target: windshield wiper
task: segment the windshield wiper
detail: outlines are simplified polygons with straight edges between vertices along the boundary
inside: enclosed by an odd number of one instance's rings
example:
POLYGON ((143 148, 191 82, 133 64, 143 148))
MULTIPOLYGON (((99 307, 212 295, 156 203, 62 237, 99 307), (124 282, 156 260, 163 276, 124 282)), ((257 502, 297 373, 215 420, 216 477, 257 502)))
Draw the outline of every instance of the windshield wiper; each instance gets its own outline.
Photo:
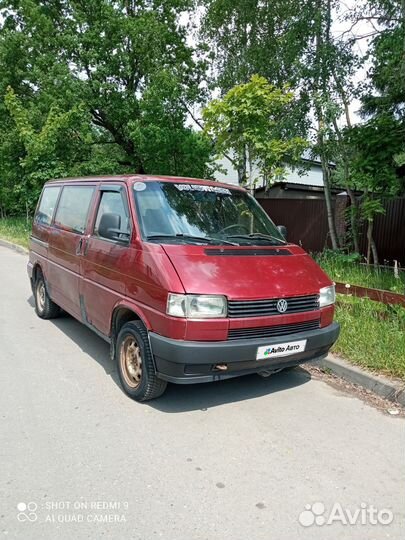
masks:
POLYGON ((279 243, 283 245, 287 244, 287 242, 274 236, 260 233, 252 233, 248 234, 228 235, 227 234, 227 238, 244 239, 250 239, 269 240, 279 243))
POLYGON ((269 239, 273 240, 277 242, 281 242, 283 244, 287 244, 287 242, 286 241, 272 235, 265 234, 259 233, 252 233, 248 235, 251 237, 258 238, 269 239))
POLYGON ((181 233, 175 234, 164 234, 150 235, 145 238, 148 240, 158 240, 162 238, 173 239, 181 239, 190 240, 202 243, 213 244, 217 244, 238 245, 237 243, 230 241, 222 239, 209 237, 197 236, 181 233))

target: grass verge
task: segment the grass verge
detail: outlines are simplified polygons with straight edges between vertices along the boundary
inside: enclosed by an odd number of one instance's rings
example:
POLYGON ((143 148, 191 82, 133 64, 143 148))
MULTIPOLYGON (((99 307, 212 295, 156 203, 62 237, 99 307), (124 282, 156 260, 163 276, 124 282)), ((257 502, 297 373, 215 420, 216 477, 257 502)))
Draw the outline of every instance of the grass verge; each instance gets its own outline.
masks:
POLYGON ((333 350, 351 362, 360 366, 396 377, 405 379, 405 309, 399 306, 390 306, 364 298, 359 298, 338 295, 338 300, 336 308, 336 318, 341 325, 341 334, 333 350))
POLYGON ((372 266, 360 265, 358 261, 348 261, 340 255, 328 251, 316 256, 315 259, 329 276, 335 281, 372 288, 381 289, 402 294, 405 294, 405 270, 398 270, 398 278, 396 276, 393 268, 375 268, 372 266))
POLYGON ((29 237, 31 230, 31 222, 27 223, 26 218, 10 218, 0 219, 0 238, 2 238, 9 241, 24 247, 28 249, 29 237))

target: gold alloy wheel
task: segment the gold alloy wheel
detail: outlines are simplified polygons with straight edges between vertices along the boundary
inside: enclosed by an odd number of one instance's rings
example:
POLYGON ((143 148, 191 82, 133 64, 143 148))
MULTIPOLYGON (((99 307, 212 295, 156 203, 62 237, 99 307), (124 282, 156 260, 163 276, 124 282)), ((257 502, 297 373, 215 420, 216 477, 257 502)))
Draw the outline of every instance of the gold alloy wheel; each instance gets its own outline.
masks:
POLYGON ((36 297, 38 308, 40 312, 44 312, 43 311, 45 307, 45 294, 46 294, 44 282, 40 281, 41 282, 37 285, 36 292, 36 297))
POLYGON ((128 386, 135 389, 140 385, 142 377, 142 360, 140 348, 136 340, 132 335, 128 335, 122 342, 120 350, 120 355, 121 371, 128 386))

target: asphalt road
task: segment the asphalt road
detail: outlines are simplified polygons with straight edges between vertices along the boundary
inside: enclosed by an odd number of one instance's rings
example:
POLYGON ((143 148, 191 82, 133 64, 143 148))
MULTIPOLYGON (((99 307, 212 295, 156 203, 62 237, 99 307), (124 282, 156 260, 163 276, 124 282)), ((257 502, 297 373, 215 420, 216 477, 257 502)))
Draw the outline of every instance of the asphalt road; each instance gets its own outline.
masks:
POLYGON ((192 386, 171 386, 161 399, 140 405, 126 397, 119 387, 115 368, 108 358, 108 346, 92 332, 68 316, 52 321, 41 321, 35 314, 25 267, 27 257, 0 246, 0 416, 0 499, 1 532, 6 538, 33 539, 116 539, 221 540, 366 539, 405 538, 404 419, 389 416, 315 379, 302 369, 264 379, 253 376, 213 384, 192 386), (311 524, 314 513, 301 514, 307 505, 317 502, 318 524, 311 524), (347 512, 360 512, 355 525, 347 524, 347 512), (370 505, 385 512, 373 520, 370 505), (388 520, 393 520, 387 525, 369 523, 388 520), (332 512, 336 519, 328 525, 332 512))

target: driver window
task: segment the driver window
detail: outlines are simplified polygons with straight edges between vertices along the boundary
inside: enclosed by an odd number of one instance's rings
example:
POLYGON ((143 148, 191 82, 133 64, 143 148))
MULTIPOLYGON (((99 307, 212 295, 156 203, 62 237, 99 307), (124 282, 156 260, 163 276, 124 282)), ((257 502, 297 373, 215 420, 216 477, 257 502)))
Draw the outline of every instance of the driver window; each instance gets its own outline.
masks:
POLYGON ((99 234, 98 229, 101 218, 103 214, 108 213, 118 214, 120 217, 120 229, 125 232, 130 232, 130 227, 128 211, 120 192, 116 191, 104 191, 101 193, 101 197, 94 228, 94 234, 101 237, 99 234))

